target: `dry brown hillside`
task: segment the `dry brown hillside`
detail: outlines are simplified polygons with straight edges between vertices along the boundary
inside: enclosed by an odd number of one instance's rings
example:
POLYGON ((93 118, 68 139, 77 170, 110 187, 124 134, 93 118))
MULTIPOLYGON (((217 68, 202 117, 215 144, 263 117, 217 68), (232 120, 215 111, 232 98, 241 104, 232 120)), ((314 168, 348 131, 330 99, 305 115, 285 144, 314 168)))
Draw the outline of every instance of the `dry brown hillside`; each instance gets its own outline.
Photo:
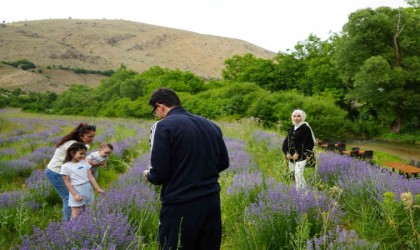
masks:
POLYGON ((78 75, 68 71, 47 69, 48 66, 59 65, 71 68, 80 68, 92 70, 117 70, 122 63, 130 69, 140 72, 148 69, 152 66, 189 71, 208 79, 213 78, 220 78, 224 61, 232 56, 250 53, 259 58, 272 58, 275 53, 241 40, 208 35, 136 22, 120 20, 93 20, 57 19, 0 24, 0 61, 8 62, 26 59, 34 63, 41 71, 24 71, 0 63, 0 88, 13 89, 19 87, 25 90, 30 90, 62 92, 71 84, 79 83, 93 86, 97 85, 102 77, 95 75, 78 75))

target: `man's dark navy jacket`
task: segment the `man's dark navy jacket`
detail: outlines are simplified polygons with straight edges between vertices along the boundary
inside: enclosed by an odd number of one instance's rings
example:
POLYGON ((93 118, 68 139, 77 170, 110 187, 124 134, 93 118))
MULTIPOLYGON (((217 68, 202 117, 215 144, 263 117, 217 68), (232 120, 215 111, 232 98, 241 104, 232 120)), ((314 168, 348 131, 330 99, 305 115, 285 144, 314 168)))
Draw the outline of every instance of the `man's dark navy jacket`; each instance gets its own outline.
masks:
POLYGON ((222 135, 221 129, 212 122, 200 116, 194 115, 187 111, 182 106, 178 106, 170 110, 165 118, 155 123, 152 128, 152 132, 150 137, 151 147, 151 152, 150 171, 147 177, 150 182, 156 185, 162 185, 161 198, 162 205, 181 203, 191 201, 206 196, 220 192, 220 186, 218 182, 219 173, 229 167, 229 156, 222 135))

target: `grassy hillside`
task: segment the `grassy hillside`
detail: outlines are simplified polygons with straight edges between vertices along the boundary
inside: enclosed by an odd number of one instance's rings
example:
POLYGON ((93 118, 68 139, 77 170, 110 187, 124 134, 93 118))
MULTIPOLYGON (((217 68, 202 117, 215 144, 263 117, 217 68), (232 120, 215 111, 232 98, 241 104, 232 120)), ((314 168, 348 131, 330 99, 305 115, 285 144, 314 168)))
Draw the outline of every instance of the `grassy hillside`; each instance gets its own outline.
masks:
POLYGON ((23 72, 18 69, 11 69, 0 64, 0 87, 11 89, 18 87, 26 89, 37 88, 59 91, 67 85, 77 82, 89 84, 99 81, 96 76, 78 76, 60 71, 44 71, 48 66, 59 65, 71 68, 79 68, 95 70, 103 70, 116 69, 122 64, 133 70, 141 72, 157 65, 166 68, 190 71, 204 78, 219 78, 226 59, 236 55, 251 53, 260 58, 271 58, 276 54, 242 40, 200 34, 182 30, 173 29, 136 22, 120 20, 91 20, 57 19, 8 23, 0 25, 0 61, 8 62, 23 59, 27 59, 43 70, 44 74, 23 72))
POLYGON ((71 71, 65 70, 43 68, 41 73, 36 70, 32 71, 27 71, 4 64, 0 63, 0 88, 4 88, 9 90, 13 90, 19 88, 25 91, 37 91, 44 92, 48 90, 57 93, 61 93, 67 89, 71 84, 81 84, 92 87, 96 87, 105 76, 93 74, 77 74, 71 71))

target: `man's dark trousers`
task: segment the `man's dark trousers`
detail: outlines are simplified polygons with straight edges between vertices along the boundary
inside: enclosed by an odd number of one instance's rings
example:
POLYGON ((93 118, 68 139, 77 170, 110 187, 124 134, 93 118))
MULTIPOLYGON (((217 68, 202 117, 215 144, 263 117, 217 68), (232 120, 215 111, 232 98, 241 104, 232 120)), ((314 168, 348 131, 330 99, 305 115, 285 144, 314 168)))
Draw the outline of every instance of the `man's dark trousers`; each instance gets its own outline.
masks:
POLYGON ((186 250, 220 250, 222 232, 221 219, 220 194, 216 193, 193 201, 177 204, 163 205, 160 212, 159 241, 160 245, 160 249, 171 250, 179 249, 186 250), (177 239, 181 239, 180 243, 177 239))

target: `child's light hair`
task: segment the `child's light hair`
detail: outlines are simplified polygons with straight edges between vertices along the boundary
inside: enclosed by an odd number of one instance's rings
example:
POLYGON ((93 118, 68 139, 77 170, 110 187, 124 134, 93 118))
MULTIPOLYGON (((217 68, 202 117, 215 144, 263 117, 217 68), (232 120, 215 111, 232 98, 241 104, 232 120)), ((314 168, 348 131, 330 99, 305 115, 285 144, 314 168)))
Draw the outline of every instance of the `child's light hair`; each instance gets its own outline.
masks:
POLYGON ((99 149, 109 148, 109 149, 113 150, 113 145, 109 143, 102 143, 99 145, 99 149))

